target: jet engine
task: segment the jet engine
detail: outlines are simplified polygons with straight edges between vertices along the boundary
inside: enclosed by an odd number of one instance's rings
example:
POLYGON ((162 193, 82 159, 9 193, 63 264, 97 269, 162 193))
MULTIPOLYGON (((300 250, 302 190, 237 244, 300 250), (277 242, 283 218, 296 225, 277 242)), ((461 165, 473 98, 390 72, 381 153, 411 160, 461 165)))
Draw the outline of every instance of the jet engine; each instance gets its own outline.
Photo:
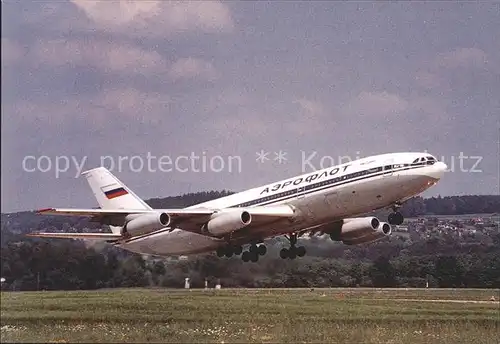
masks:
POLYGON ((380 225, 380 221, 375 217, 366 217, 362 218, 352 218, 344 219, 343 221, 334 223, 328 226, 330 227, 323 230, 325 232, 330 233, 331 240, 338 241, 343 241, 348 238, 351 239, 361 237, 366 235, 372 233, 378 229, 380 225))
POLYGON ((386 236, 388 236, 392 234, 392 229, 390 224, 385 222, 383 222, 379 227, 380 231, 386 236))
POLYGON ((232 210, 230 211, 223 211, 219 213, 214 214, 210 220, 203 226, 202 230, 206 231, 215 236, 221 236, 232 232, 240 229, 250 224, 252 219, 250 214, 248 211, 240 210, 232 210))
POLYGON ((130 237, 134 237, 150 233, 161 229, 168 226, 170 223, 170 217, 167 213, 161 212, 152 214, 145 214, 136 216, 126 222, 125 226, 123 227, 122 234, 130 237))
POLYGON ((377 241, 387 236, 391 235, 392 231, 390 224, 386 223, 387 222, 382 222, 376 230, 363 236, 354 238, 345 238, 343 241, 344 244, 349 245, 355 245, 364 243, 368 243, 377 241))

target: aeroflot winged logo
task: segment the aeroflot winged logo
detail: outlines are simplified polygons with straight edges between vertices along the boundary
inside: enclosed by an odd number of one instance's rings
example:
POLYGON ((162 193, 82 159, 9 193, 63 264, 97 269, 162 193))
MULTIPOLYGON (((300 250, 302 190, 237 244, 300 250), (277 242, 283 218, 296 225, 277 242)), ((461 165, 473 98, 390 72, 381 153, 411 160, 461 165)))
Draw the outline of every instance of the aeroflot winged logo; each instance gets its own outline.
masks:
POLYGON ((128 193, 123 187, 120 187, 104 192, 105 194, 108 199, 112 199, 120 196, 128 194, 128 193))
POLYGON ((329 171, 324 171, 321 173, 317 173, 309 175, 306 177, 300 177, 294 180, 290 180, 283 183, 276 184, 271 187, 267 187, 262 190, 260 194, 261 195, 265 193, 277 191, 286 187, 292 185, 296 186, 305 183, 310 183, 315 180, 319 179, 323 179, 329 176, 333 176, 339 173, 344 173, 350 165, 344 165, 346 166, 336 167, 329 171))

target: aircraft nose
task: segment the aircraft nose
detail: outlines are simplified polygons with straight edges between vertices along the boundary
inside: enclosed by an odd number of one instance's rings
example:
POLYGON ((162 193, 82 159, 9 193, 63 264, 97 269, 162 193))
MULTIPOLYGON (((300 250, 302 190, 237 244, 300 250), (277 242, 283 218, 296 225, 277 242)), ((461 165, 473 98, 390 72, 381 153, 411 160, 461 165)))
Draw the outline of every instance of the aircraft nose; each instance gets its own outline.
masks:
POLYGON ((431 173, 432 178, 441 179, 447 169, 447 165, 443 162, 439 162, 436 162, 433 167, 434 167, 432 172, 431 173))

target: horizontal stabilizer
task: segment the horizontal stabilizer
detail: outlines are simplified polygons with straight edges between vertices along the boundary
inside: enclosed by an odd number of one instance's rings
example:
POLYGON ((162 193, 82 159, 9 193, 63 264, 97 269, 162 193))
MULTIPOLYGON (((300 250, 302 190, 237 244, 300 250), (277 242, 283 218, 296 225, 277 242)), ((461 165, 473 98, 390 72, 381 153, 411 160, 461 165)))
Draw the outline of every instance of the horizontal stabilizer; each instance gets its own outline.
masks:
POLYGON ((73 239, 81 239, 102 240, 116 240, 122 238, 122 234, 104 233, 58 233, 38 232, 27 234, 28 238, 29 237, 54 238, 73 239))
POLYGON ((138 210, 122 209, 85 209, 63 208, 46 208, 37 211, 37 213, 44 215, 50 215, 73 216, 88 216, 113 215, 125 215, 132 214, 151 213, 151 210, 146 210, 142 209, 138 210))

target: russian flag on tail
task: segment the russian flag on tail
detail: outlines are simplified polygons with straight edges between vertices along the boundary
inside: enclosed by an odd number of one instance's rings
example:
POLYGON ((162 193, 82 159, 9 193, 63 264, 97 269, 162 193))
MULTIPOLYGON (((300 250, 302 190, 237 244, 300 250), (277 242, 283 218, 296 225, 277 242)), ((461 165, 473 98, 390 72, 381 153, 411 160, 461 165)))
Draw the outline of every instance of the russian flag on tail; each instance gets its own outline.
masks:
POLYGON ((122 187, 121 187, 111 190, 105 192, 105 194, 108 199, 112 199, 120 196, 128 194, 128 192, 122 187))

